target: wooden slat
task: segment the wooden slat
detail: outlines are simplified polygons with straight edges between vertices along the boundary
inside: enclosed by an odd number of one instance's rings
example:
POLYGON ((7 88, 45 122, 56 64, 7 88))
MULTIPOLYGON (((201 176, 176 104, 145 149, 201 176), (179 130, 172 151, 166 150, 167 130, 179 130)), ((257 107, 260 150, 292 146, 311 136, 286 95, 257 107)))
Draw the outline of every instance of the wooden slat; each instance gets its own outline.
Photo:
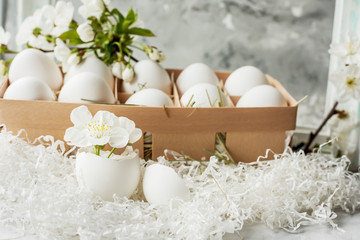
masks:
POLYGON ((7 80, 2 80, 4 81, 0 82, 0 98, 1 98, 3 97, 5 92, 9 85, 9 81, 6 79, 7 80))
MULTIPOLYGON (((213 131, 218 132, 255 130, 253 131, 288 130, 295 129, 295 123, 297 107, 279 107, 257 108, 189 108, 167 107, 166 110, 161 107, 150 107, 130 106, 91 104, 85 104, 93 114, 100 110, 104 110, 112 112, 118 116, 124 116, 133 120, 143 131, 154 132, 166 132, 170 133, 179 132, 202 132, 213 131)), ((2 122, 10 125, 26 128, 65 129, 71 125, 70 120, 70 112, 81 104, 40 101, 6 100, 0 100, 0 118, 2 122)))
MULTIPOLYGON (((285 140, 286 136, 284 131, 262 131, 264 132, 256 131, 245 131, 243 132, 228 132, 226 136, 226 145, 229 152, 235 161, 247 162, 251 162, 256 161, 259 156, 265 156, 267 149, 271 149, 274 152, 278 154, 283 152, 285 145, 285 140)), ((273 159, 273 154, 270 154, 268 160, 273 159)))
POLYGON ((179 153, 183 153, 190 156, 195 159, 199 159, 199 160, 203 157, 209 157, 204 150, 206 149, 213 152, 215 144, 215 133, 210 132, 204 133, 199 134, 199 133, 194 132, 192 133, 177 133, 173 134, 165 133, 152 133, 152 151, 153 160, 155 160, 160 156, 164 156, 164 150, 167 149, 173 150, 179 153))

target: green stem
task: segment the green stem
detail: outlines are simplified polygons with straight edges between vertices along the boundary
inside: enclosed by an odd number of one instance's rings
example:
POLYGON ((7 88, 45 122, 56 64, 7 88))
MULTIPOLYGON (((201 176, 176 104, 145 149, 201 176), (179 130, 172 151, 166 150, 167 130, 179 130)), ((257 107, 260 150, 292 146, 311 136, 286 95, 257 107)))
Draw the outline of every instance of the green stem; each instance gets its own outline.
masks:
POLYGON ((234 161, 234 160, 231 155, 228 151, 223 140, 220 138, 219 134, 217 134, 216 137, 223 148, 225 152, 229 158, 232 163, 236 165, 238 164, 234 161))
POLYGON ((99 145, 95 145, 94 147, 94 151, 95 155, 101 156, 100 155, 100 146, 99 145))
POLYGON ((147 46, 138 41, 134 40, 132 42, 136 43, 143 47, 145 49, 147 46))
POLYGON ((20 53, 19 52, 8 49, 7 50, 5 53, 16 54, 20 53))
POLYGON ((136 46, 134 45, 130 45, 130 47, 137 49, 141 51, 144 51, 144 49, 136 46))
POLYGON ((116 149, 117 148, 113 148, 109 154, 107 158, 111 158, 110 157, 116 149))

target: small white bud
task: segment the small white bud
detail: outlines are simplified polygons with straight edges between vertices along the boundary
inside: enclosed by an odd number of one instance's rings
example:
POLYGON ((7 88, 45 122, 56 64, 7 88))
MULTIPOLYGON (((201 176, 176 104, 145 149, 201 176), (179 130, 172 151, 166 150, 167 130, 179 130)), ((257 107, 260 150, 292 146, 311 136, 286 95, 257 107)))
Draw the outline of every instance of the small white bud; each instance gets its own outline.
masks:
POLYGON ((95 36, 95 32, 94 32, 92 27, 87 23, 84 23, 80 25, 79 26, 77 29, 77 33, 78 33, 81 40, 85 42, 89 42, 93 40, 95 36))
POLYGON ((164 55, 162 51, 160 51, 159 54, 159 62, 162 62, 166 60, 166 56, 164 55))
POLYGON ((154 61, 159 61, 160 55, 159 56, 159 51, 155 48, 151 48, 148 53, 149 58, 154 61))
POLYGON ((125 68, 125 64, 122 62, 116 62, 112 65, 112 69, 111 69, 114 76, 115 76, 120 79, 121 77, 122 79, 122 72, 123 72, 125 68))
POLYGON ((133 80, 134 76, 135 75, 134 70, 130 64, 128 64, 122 73, 122 79, 126 82, 131 82, 133 80))

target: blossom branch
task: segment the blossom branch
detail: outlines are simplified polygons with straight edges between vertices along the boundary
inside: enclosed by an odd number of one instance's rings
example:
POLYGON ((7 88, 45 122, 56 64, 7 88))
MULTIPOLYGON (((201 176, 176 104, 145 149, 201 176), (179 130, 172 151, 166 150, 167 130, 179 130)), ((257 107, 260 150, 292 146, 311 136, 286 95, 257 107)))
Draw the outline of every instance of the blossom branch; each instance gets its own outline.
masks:
POLYGON ((315 138, 316 138, 322 129, 331 118, 334 115, 339 113, 340 111, 339 112, 336 108, 339 102, 337 101, 336 101, 333 106, 332 108, 326 117, 320 125, 315 132, 316 133, 311 132, 309 138, 309 139, 306 145, 305 146, 304 150, 305 154, 309 153, 310 151, 310 147, 315 138))

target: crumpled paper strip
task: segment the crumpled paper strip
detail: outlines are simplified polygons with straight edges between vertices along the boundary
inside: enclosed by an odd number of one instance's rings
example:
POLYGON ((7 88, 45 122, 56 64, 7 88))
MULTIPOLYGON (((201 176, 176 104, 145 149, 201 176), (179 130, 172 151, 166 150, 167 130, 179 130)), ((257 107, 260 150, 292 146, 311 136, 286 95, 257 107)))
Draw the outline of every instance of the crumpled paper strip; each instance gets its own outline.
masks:
MULTIPOLYGON (((296 153, 288 151, 274 160, 247 164, 241 162, 235 167, 225 165, 212 156, 206 169, 198 170, 201 166, 197 161, 187 165, 167 161, 163 158, 158 158, 159 162, 173 167, 183 178, 191 192, 191 200, 180 204, 170 201, 168 205, 160 207, 153 206, 144 201, 141 185, 132 199, 116 198, 114 202, 106 202, 86 192, 80 192, 74 172, 75 160, 73 156, 64 157, 64 144, 48 136, 37 139, 44 144, 33 146, 6 131, 5 125, 0 135, 0 224, 27 234, 34 234, 43 239, 166 239, 170 238, 181 239, 221 239, 224 234, 240 231, 246 223, 262 222, 274 229, 284 229, 288 231, 295 231, 303 225, 320 224, 330 224, 336 228, 334 209, 340 208, 350 214, 360 207, 359 174, 347 171, 349 160, 345 157, 337 159, 327 155, 315 154, 305 156, 302 152, 296 153)), ((153 161, 146 162, 142 161, 142 173, 146 165, 153 164, 153 161)))

